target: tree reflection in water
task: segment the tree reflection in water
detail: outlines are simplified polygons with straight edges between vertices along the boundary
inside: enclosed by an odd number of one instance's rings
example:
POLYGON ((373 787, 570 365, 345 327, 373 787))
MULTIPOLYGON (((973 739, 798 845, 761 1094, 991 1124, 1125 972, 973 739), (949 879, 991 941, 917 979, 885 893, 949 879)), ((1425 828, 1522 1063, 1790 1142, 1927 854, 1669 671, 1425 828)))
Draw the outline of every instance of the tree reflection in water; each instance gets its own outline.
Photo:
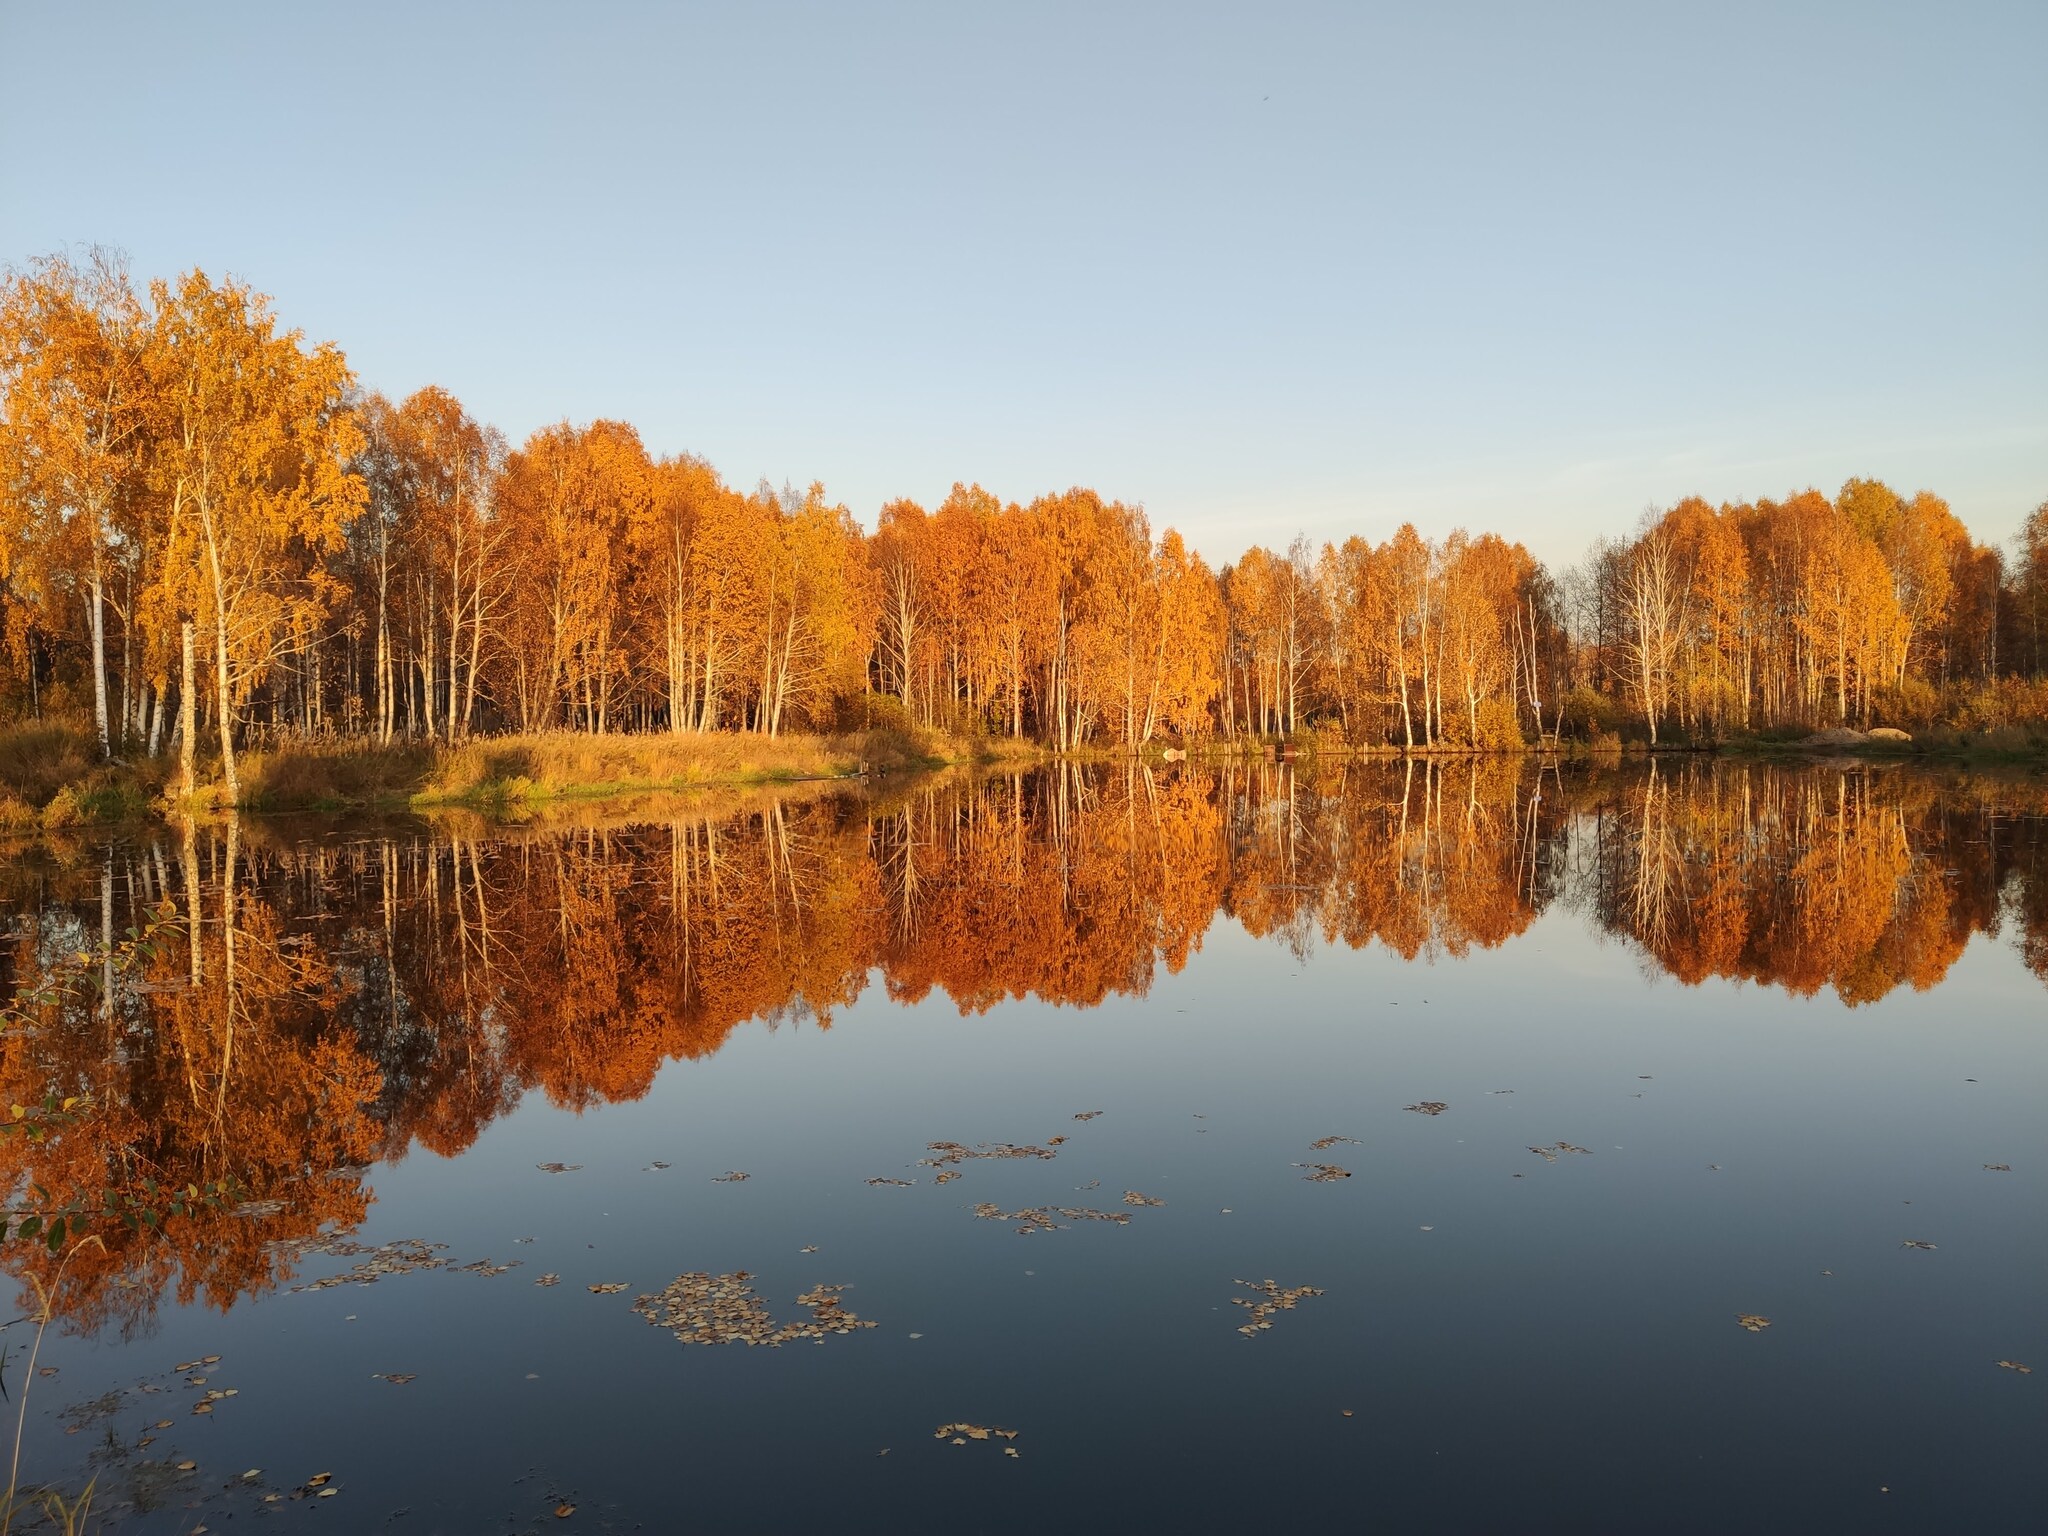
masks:
MULTIPOLYGON (((234 1180, 247 1199, 236 1209, 200 1210, 156 1240, 114 1229, 62 1273, 57 1311, 77 1331, 144 1329, 165 1294, 218 1307, 289 1281, 295 1243, 365 1216, 364 1165, 420 1147, 452 1157, 531 1089, 574 1109, 642 1096, 665 1062, 709 1056, 744 1022, 830 1021, 879 974, 893 1000, 944 992, 965 1013, 1019 997, 1084 1007, 1147 991, 1159 966, 1180 970, 1219 913, 1296 951, 1377 943, 1406 959, 1501 946, 1559 902, 1635 946, 1646 967, 1689 984, 1727 976, 1857 1004, 1939 982, 1972 936, 2012 924, 2027 965, 2048 982, 2048 796, 2038 784, 1855 765, 1748 765, 1689 760, 1544 770, 1512 758, 1321 766, 1056 767, 1019 775, 931 779, 874 795, 799 794, 716 815, 694 812, 568 827, 508 828, 458 820, 310 840, 248 820, 100 846, 47 842, 9 862, 3 984, 30 989, 70 969, 85 979, 0 1043, 8 1101, 89 1095, 85 1121, 43 1142, 0 1141, 13 1201, 234 1180), (154 912, 174 915, 140 963, 120 972, 104 956, 154 912)), ((57 1271, 40 1245, 13 1244, 5 1260, 19 1276, 57 1271)))

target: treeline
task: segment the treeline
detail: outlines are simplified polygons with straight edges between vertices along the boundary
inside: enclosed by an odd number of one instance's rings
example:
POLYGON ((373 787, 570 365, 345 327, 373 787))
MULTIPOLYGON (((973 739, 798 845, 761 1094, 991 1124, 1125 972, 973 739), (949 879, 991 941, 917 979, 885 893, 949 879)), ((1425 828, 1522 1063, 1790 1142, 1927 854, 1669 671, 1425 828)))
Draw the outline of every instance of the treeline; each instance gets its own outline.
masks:
POLYGON ((2013 561, 1974 541, 1939 497, 1853 480, 1842 491, 1718 508, 1689 498, 1555 579, 1522 547, 1490 534, 1429 541, 1405 524, 1384 540, 1252 550, 1215 572, 1170 529, 1155 535, 1143 510, 1076 488, 1019 504, 961 484, 935 509, 892 501, 870 534, 820 487, 733 489, 699 458, 651 456, 629 424, 544 427, 515 448, 437 387, 394 404, 359 388, 339 350, 282 330, 260 294, 195 273, 139 290, 115 256, 35 262, 0 286, 0 614, 8 653, 0 710, 17 717, 91 709, 106 755, 212 748, 232 797, 237 746, 278 733, 447 739, 493 730, 789 731, 897 722, 1036 739, 1059 749, 1323 731, 1357 744, 1491 749, 1624 727, 1660 739, 1839 724, 1995 726, 2048 715, 2042 632, 2048 613, 2048 505, 2030 517, 2013 561))

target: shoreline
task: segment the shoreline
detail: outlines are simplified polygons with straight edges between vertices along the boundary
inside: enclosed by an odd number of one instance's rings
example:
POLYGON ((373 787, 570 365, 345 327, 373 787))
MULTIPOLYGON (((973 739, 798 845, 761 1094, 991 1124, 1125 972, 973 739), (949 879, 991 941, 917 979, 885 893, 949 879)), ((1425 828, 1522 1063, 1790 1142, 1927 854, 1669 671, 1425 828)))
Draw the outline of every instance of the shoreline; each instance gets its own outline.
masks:
MULTIPOLYGON (((428 815, 460 811, 510 823, 620 800, 832 784, 876 784, 958 768, 1023 767, 1059 762, 1228 763, 1396 762, 1492 758, 1604 764, 1661 758, 1710 757, 1744 761, 1840 760, 1954 766, 2048 766, 2048 741, 2002 733, 1909 740, 1816 735, 1782 740, 1745 737, 1709 742, 1561 741, 1502 748, 1352 744, 1312 734, 1138 749, 1088 748, 1062 753, 1038 743, 891 731, 822 736, 583 734, 477 737, 458 743, 318 741, 249 749, 242 757, 240 814, 266 816, 428 815)), ((0 780, 0 836, 227 812, 219 784, 204 778, 213 763, 202 758, 200 789, 189 806, 174 797, 175 758, 93 764, 73 755, 70 762, 52 762, 39 783, 31 771, 0 780)), ((66 727, 39 727, 35 733, 54 740, 66 727)))

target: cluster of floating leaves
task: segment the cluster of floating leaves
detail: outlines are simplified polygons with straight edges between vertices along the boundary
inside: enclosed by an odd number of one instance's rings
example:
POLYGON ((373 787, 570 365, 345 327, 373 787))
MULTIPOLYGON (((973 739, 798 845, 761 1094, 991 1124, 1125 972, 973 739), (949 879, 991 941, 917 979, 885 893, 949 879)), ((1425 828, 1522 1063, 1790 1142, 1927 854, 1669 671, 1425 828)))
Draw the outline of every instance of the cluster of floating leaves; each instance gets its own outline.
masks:
POLYGON ((1340 1135, 1329 1135, 1317 1139, 1310 1144, 1312 1151, 1325 1151, 1338 1144, 1362 1145, 1357 1138, 1340 1135))
POLYGON ((625 1291, 628 1287, 628 1282, 604 1282, 588 1284, 587 1290, 593 1294, 616 1294, 625 1291))
POLYGON ((844 1285, 821 1284, 797 1297, 797 1303, 810 1309, 809 1321, 777 1324, 749 1283, 749 1271, 721 1275, 693 1272, 680 1275, 658 1294, 637 1296, 632 1309, 655 1326, 668 1328, 683 1344, 738 1344, 775 1346, 806 1338, 820 1343, 828 1334, 844 1334, 878 1325, 855 1316, 840 1300, 844 1285))
POLYGON ((871 1187, 895 1187, 906 1188, 914 1186, 915 1181, 889 1177, 874 1177, 863 1181, 871 1187))
POLYGON ((750 1174, 744 1171, 730 1170, 723 1175, 714 1177, 713 1182, 730 1183, 744 1182, 750 1178, 750 1174))
POLYGON ((1902 1247, 1907 1249, 1923 1251, 1937 1251, 1935 1243, 1919 1240, 1907 1239, 1902 1241, 1902 1247))
POLYGON ((1270 1278, 1260 1282, 1237 1280, 1237 1284, 1266 1298, 1256 1302, 1249 1298, 1231 1297, 1233 1304, 1250 1309, 1250 1320, 1236 1331, 1248 1337, 1271 1328, 1273 1313, 1294 1309, 1299 1301, 1305 1298, 1325 1294, 1321 1288, 1306 1286, 1283 1288, 1270 1278))
POLYGON ((1122 1198, 1124 1204, 1136 1207, 1162 1207, 1167 1203, 1162 1199, 1149 1196, 1133 1190, 1126 1190, 1122 1198))
POLYGON ((1074 1114, 1072 1118, 1079 1122, 1085 1122, 1101 1116, 1105 1112, 1099 1109, 1074 1114))
POLYGON ((1127 1214, 1107 1212, 1094 1209, 1040 1206, 1007 1213, 997 1204, 983 1202, 972 1207, 974 1215, 981 1219, 1014 1223, 1018 1235, 1029 1235, 1035 1231, 1059 1230, 1062 1224, 1055 1217, 1064 1217, 1071 1221, 1100 1221, 1126 1225, 1130 1219, 1127 1214))
POLYGON ((1442 1101, 1423 1101, 1405 1106, 1405 1110, 1419 1113, 1433 1117, 1442 1113, 1449 1107, 1447 1103, 1442 1101))
POLYGON ((2032 1367, 2010 1360, 2002 1359, 1995 1362, 1997 1367, 2007 1369, 2022 1374, 2032 1374, 2032 1367))
POLYGON ((2009 1164, 2003 1163, 1988 1163, 1983 1165, 1985 1171, 2003 1171, 2008 1172, 2012 1170, 2009 1164))
POLYGON ((1758 1333, 1772 1325, 1769 1318, 1755 1314, 1739 1314, 1737 1318, 1738 1326, 1753 1333, 1758 1333))
POLYGON ((361 1260, 346 1271, 295 1285, 293 1291, 317 1291, 349 1284, 370 1284, 388 1276, 424 1270, 450 1268, 450 1261, 439 1256, 448 1245, 416 1239, 398 1239, 371 1247, 344 1238, 332 1237, 281 1245, 292 1249, 294 1258, 301 1260, 314 1253, 346 1258, 357 1257, 361 1260))
POLYGON ((371 1380, 383 1380, 389 1384, 402 1386, 410 1383, 417 1379, 417 1373, 372 1373, 371 1380))
POLYGON ((1296 1162, 1290 1166, 1311 1170, 1303 1175, 1304 1179, 1311 1182, 1332 1182, 1351 1177, 1350 1171, 1333 1164, 1296 1162))
POLYGON ((918 1159, 918 1165, 941 1170, 935 1182, 948 1182, 957 1175, 956 1166, 963 1161, 983 1159, 1032 1159, 1049 1160, 1057 1155, 1056 1149, 1067 1140, 1063 1135, 1050 1138, 1045 1146, 1004 1143, 978 1143, 973 1149, 953 1141, 934 1141, 927 1144, 928 1156, 918 1159))
POLYGON ((536 1165, 537 1170, 551 1174, 561 1174, 577 1171, 581 1171, 582 1165, 567 1164, 560 1162, 545 1162, 536 1165))
POLYGON ((1563 1141, 1550 1146, 1532 1146, 1527 1150, 1544 1158, 1546 1162, 1555 1164, 1559 1154, 1569 1153, 1574 1154, 1591 1155, 1590 1149, 1563 1141))
MULTIPOLYGON (((990 1442, 999 1439, 1013 1442, 1018 1436, 1019 1431, 993 1426, 982 1426, 962 1422, 943 1424, 937 1427, 934 1438, 958 1446, 974 1441, 990 1442)), ((1015 1459, 1020 1454, 1014 1446, 1004 1446, 1004 1455, 1015 1459)))
POLYGON ((515 1260, 500 1264, 487 1259, 482 1259, 465 1264, 449 1266, 451 1273, 472 1273, 489 1277, 504 1273, 515 1267, 519 1267, 522 1261, 515 1260))

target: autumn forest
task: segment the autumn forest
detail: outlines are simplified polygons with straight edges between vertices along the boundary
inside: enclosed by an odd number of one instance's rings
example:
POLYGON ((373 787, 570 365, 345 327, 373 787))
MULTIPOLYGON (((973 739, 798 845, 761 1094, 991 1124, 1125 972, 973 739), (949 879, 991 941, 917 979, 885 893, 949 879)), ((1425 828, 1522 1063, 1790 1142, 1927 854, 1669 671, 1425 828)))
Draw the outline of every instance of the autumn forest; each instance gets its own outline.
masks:
POLYGON ((361 387, 337 346, 307 344, 248 286, 195 273, 138 287, 116 256, 36 261, 0 288, 0 606, 7 656, 0 711, 90 719, 103 755, 210 754, 234 798, 238 750, 277 737, 453 740, 498 731, 790 733, 893 721, 1068 750, 1299 735, 1358 745, 1493 749, 1608 732, 1664 743, 1843 725, 1993 730, 2048 717, 2041 629, 2048 614, 2048 507, 2033 513, 2011 557, 1976 541, 1938 495, 1865 480, 1734 506, 1682 498, 1558 574, 1495 532, 1426 538, 1410 525, 1315 546, 1254 547, 1218 570, 1137 507, 1077 487, 1018 502, 960 483, 934 508, 899 499, 880 508, 871 533, 818 483, 735 489, 701 458, 652 456, 629 423, 546 426, 515 446, 435 386, 394 403, 361 387))

